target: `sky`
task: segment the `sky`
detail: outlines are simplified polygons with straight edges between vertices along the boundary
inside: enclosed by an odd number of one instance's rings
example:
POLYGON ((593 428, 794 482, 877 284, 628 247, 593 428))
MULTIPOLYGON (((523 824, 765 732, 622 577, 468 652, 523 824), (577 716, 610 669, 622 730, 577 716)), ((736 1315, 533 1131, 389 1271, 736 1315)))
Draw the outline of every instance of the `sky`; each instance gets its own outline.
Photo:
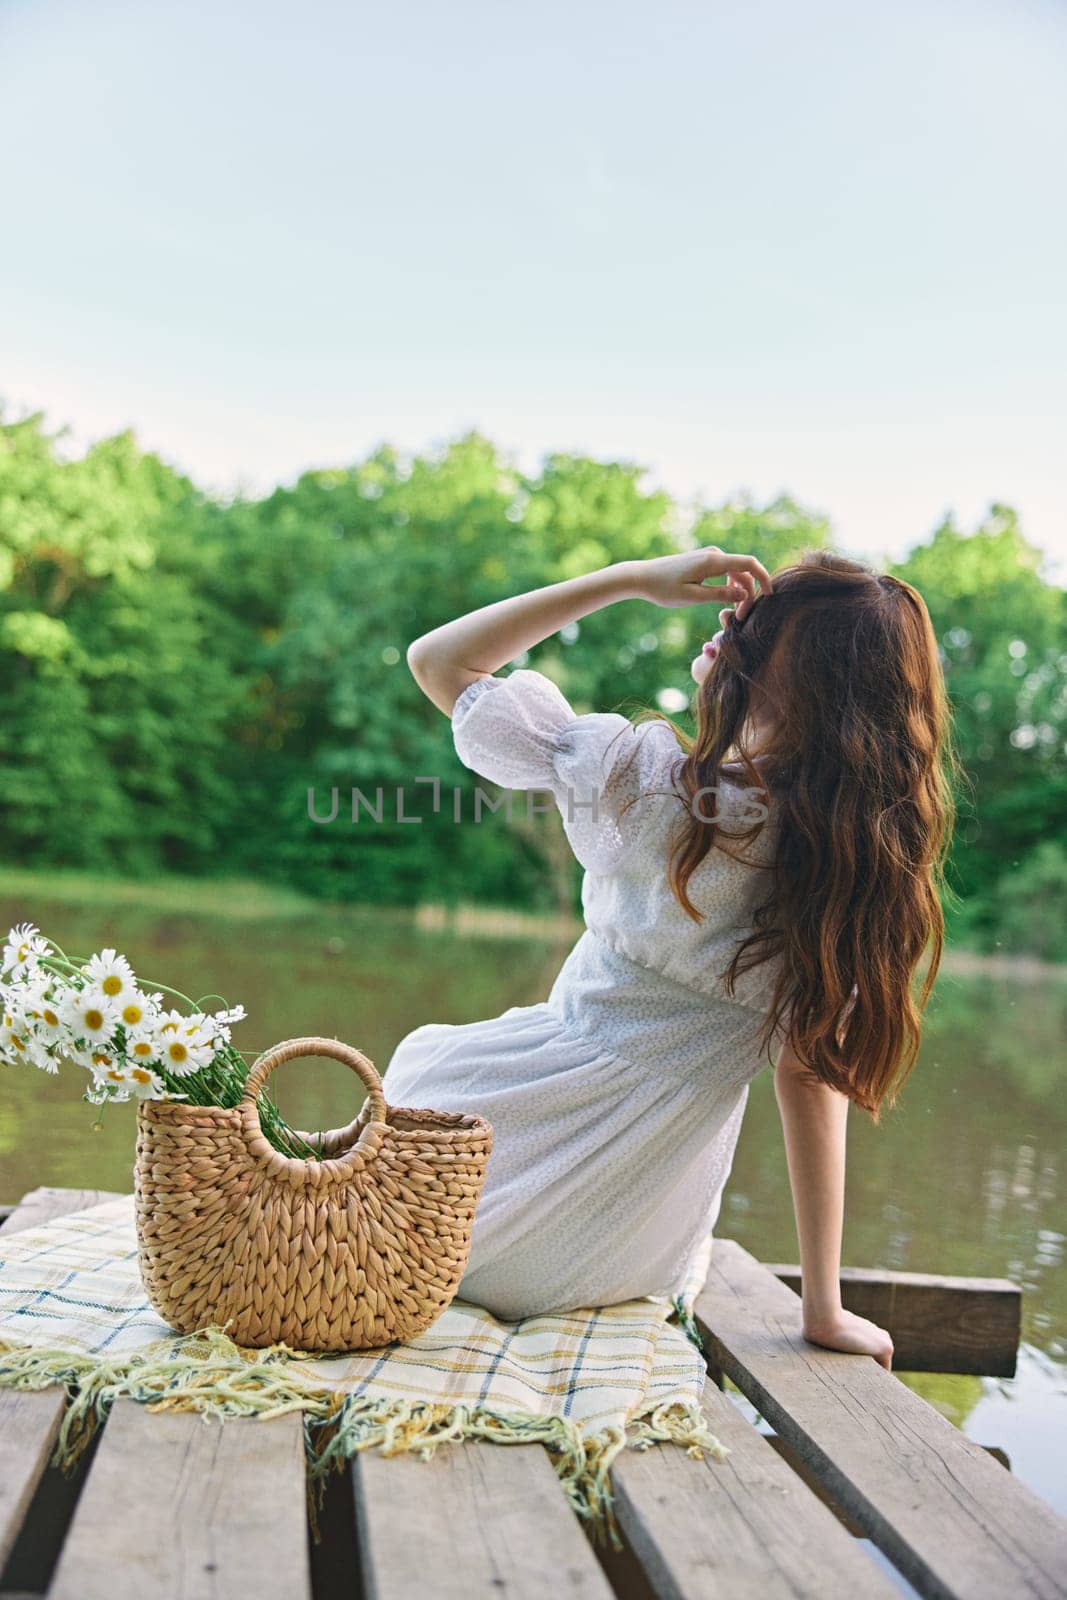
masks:
POLYGON ((351 463, 385 440, 415 452, 477 427, 527 469, 552 450, 637 462, 682 500, 789 494, 829 516, 843 546, 875 557, 902 553, 950 512, 970 528, 994 500, 1017 507, 1026 533, 1067 573, 1067 5, 1058 0, 899 0, 891 6, 796 0, 544 0, 527 7, 472 0, 365 2, 0 0, 0 105, 6 154, 0 263, 0 394, 9 416, 40 409, 78 445, 123 428, 216 492, 260 491, 312 467, 351 463))

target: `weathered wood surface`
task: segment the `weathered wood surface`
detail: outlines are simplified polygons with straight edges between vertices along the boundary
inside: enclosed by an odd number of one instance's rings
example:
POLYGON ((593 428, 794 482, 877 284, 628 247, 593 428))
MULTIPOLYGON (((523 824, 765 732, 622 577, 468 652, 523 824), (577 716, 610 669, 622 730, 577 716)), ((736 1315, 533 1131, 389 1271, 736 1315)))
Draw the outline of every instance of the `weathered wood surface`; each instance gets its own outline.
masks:
POLYGON ((698 1470, 682 1450, 629 1451, 619 1457, 613 1471, 619 1521, 657 1596, 680 1600, 705 1600, 712 1595, 771 1600, 891 1600, 900 1591, 824 1504, 814 1496, 763 1436, 747 1422, 735 1404, 709 1382, 702 1403, 710 1428, 732 1452, 724 1462, 707 1459, 698 1470))
POLYGON ((260 1600, 311 1600, 305 1489, 305 1459, 301 1417, 294 1414, 267 1421, 244 1418, 210 1421, 188 1413, 153 1414, 134 1400, 118 1400, 108 1418, 58 1564, 48 1600, 127 1600, 166 1596, 170 1600, 229 1600, 244 1594, 260 1600))
MULTIPOLYGON (((834 1597, 886 1600, 896 1587, 848 1526, 867 1534, 925 1595, 965 1600, 1067 1596, 1067 1525, 992 1459, 869 1358, 820 1351, 802 1339, 797 1295, 732 1241, 718 1239, 708 1286, 698 1305, 712 1371, 722 1368, 777 1431, 769 1442, 709 1380, 703 1399, 710 1426, 733 1451, 726 1461, 697 1462, 671 1447, 622 1454, 613 1469, 618 1513, 630 1553, 601 1565, 560 1491, 550 1460, 537 1445, 443 1447, 432 1461, 359 1454, 342 1480, 346 1555, 327 1570, 320 1553, 314 1563, 317 1600, 400 1600, 421 1592, 438 1600, 526 1600, 557 1593, 579 1600, 677 1600, 834 1597)), ((73 1489, 49 1550, 61 1549, 47 1600, 220 1600, 235 1593, 308 1600, 311 1590, 300 1419, 205 1421, 194 1415, 156 1413, 120 1400, 99 1436, 95 1454, 73 1489)), ((0 1540, 10 1544, 31 1500, 38 1523, 47 1497, 39 1489, 65 1400, 60 1390, 31 1395, 0 1389, 0 1540)), ((16 1231, 112 1196, 102 1191, 37 1190, 5 1225, 16 1231)), ((24 1537, 8 1583, 43 1592, 47 1582, 22 1579, 24 1537)))
POLYGON ((458 1448, 444 1447, 428 1461, 402 1457, 384 1458, 371 1451, 356 1456, 351 1464, 365 1600, 409 1600, 421 1594, 432 1600, 471 1600, 477 1596, 506 1595, 509 1600, 545 1600, 545 1596, 566 1596, 570 1600, 611 1600, 613 1591, 562 1492, 551 1463, 541 1445, 499 1445, 478 1441, 458 1448))
MULTIPOLYGON (((66 1401, 65 1391, 58 1388, 34 1392, 0 1389, 0 1567, 2 1571, 51 1453, 66 1401)), ((58 1215, 88 1207, 113 1196, 109 1192, 90 1190, 37 1189, 30 1194, 2 1220, 5 1237, 39 1225, 58 1215)))
POLYGON ((875 1361, 817 1349, 802 1338, 799 1303, 794 1293, 732 1240, 716 1239, 708 1282, 695 1309, 714 1360, 782 1437, 802 1457, 848 1513, 922 1594, 959 1600, 1004 1600, 1005 1596, 1060 1600, 1067 1592, 1067 1525, 1038 1497, 875 1361))
POLYGON ((61 1420, 65 1399, 62 1390, 31 1393, 0 1390, 0 1572, 5 1565, 34 1493, 47 1464, 61 1420))
MULTIPOLYGON (((847 1309, 887 1328, 894 1342, 894 1370, 949 1373, 1014 1377, 1021 1330, 1022 1295, 1020 1287, 1007 1279, 949 1276, 845 1267, 840 1274, 842 1302, 847 1309)), ((796 1264, 764 1263, 768 1270, 799 1295, 801 1291, 801 1270, 796 1264)))
MULTIPOLYGON (((296 1414, 266 1423, 234 1418, 223 1426, 190 1414, 154 1415, 133 1401, 118 1401, 109 1417, 64 1546, 48 1600, 120 1600, 124 1594, 165 1596, 170 1600, 226 1600, 235 1593, 253 1592, 262 1600, 297 1600, 310 1595, 305 1496, 305 1461, 301 1420, 296 1414)), ((3 1560, 47 1462, 66 1398, 63 1390, 27 1394, 0 1389, 0 1533, 9 1532, 3 1560)), ((39 1189, 29 1194, 4 1224, 4 1232, 16 1232, 118 1196, 112 1192, 39 1189)))
POLYGON ((46 1223, 59 1216, 91 1207, 109 1200, 121 1198, 120 1192, 105 1190, 40 1187, 31 1191, 14 1207, 2 1225, 6 1234, 10 1235, 46 1223))

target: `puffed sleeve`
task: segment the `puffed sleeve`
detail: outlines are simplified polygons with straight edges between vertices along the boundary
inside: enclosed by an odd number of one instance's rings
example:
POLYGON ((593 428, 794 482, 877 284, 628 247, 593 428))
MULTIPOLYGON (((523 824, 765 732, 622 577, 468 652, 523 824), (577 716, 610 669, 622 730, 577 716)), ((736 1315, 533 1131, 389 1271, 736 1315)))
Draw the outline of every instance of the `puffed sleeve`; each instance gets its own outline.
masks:
MULTIPOLYGON (((461 692, 452 710, 453 738, 460 760, 473 771, 508 790, 542 790, 554 796, 572 851, 586 869, 605 873, 617 866, 638 834, 644 805, 640 794, 656 777, 664 746, 657 736, 667 729, 657 723, 636 727, 618 713, 577 714, 557 686, 541 673, 519 668, 505 678, 487 676, 475 680, 461 692)), ((679 747, 669 734, 675 755, 679 747)))

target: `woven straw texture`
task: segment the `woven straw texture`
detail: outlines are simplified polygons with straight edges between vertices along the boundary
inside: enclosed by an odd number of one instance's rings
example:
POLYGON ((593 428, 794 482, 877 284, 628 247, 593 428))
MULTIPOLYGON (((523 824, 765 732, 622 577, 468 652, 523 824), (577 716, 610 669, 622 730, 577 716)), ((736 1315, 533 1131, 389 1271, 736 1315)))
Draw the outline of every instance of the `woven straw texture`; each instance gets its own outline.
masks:
POLYGON ((492 1145, 492 1127, 479 1116, 388 1107, 374 1065, 361 1052, 337 1040, 313 1037, 285 1041, 262 1055, 250 1070, 243 1098, 235 1108, 189 1106, 179 1102, 140 1103, 134 1185, 140 1272, 155 1311, 180 1334, 223 1323, 236 1344, 261 1348, 282 1341, 295 1351, 367 1350, 414 1338, 430 1326, 455 1296, 469 1257, 472 1226, 492 1145), (286 1061, 313 1054, 341 1060, 360 1076, 369 1091, 362 1113, 346 1128, 304 1138, 321 1145, 323 1160, 292 1159, 275 1150, 262 1133, 256 1101, 272 1071, 286 1061))

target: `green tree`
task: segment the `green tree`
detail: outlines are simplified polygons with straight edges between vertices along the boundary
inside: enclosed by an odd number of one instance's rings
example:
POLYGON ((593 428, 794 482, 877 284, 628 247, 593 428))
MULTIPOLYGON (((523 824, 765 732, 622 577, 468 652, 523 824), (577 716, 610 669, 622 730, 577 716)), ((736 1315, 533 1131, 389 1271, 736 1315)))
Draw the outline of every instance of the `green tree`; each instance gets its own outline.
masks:
POLYGON ((9 852, 31 859, 134 871, 162 865, 194 866, 212 859, 218 812, 227 810, 225 725, 235 702, 233 679, 213 643, 211 614, 187 579, 158 569, 157 556, 163 533, 197 504, 196 490, 152 455, 141 454, 129 433, 108 439, 73 460, 60 455, 60 437, 47 435, 38 416, 0 427, 0 667, 0 816, 9 852))
MULTIPOLYGON (((409 903, 462 897, 546 906, 576 903, 578 874, 550 821, 509 827, 502 817, 469 827, 453 821, 452 788, 470 795, 477 781, 457 762, 447 721, 421 696, 405 667, 406 646, 420 633, 470 608, 616 560, 644 558, 703 543, 756 551, 772 570, 831 539, 826 519, 789 499, 679 508, 633 464, 554 454, 527 474, 475 432, 413 459, 385 447, 343 468, 315 471, 261 498, 213 499, 123 433, 77 455, 36 416, 0 424, 0 842, 9 858, 117 871, 247 872, 344 899, 409 903), (384 798, 382 823, 351 823, 351 788, 384 798), (308 790, 325 807, 339 790, 339 821, 324 827, 308 817, 308 790), (397 787, 420 823, 396 816, 397 787), (440 809, 417 778, 440 780, 440 809)), ((926 596, 942 652, 966 781, 952 874, 963 900, 951 911, 955 936, 1045 954, 1061 950, 1062 820, 1067 813, 1067 602, 1007 508, 995 506, 974 534, 946 522, 894 569, 926 596), (1019 908, 1036 897, 1043 909, 1032 919, 1019 908)), ((637 708, 690 693, 689 660, 714 626, 715 601, 705 610, 663 611, 634 600, 588 617, 520 659, 555 678, 578 711, 637 708)))
POLYGON ((1062 836, 1067 807, 1067 594, 1041 576, 1041 553, 1022 536, 1014 511, 995 505, 976 532, 964 534, 949 519, 893 570, 920 590, 926 600, 940 645, 954 721, 954 737, 966 777, 960 795, 961 811, 951 875, 964 904, 954 915, 955 924, 992 945, 1003 901, 997 889, 1042 842, 1062 836))

